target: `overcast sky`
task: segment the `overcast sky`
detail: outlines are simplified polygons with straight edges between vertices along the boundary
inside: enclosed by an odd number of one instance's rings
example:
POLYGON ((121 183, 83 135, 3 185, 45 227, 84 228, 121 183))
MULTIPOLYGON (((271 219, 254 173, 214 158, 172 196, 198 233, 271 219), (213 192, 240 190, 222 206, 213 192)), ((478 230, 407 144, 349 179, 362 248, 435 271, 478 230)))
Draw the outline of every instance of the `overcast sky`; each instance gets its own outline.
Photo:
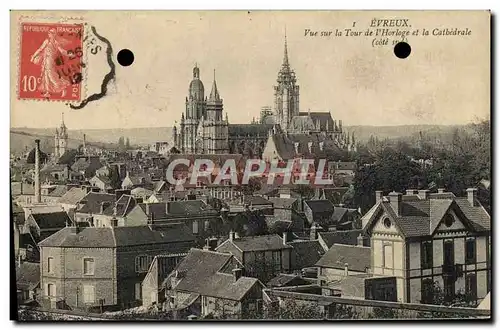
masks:
POLYGON ((123 48, 130 48, 135 54, 135 62, 129 67, 116 66, 116 80, 111 84, 109 95, 78 110, 71 110, 63 103, 23 101, 16 98, 17 62, 17 13, 12 14, 12 68, 11 127, 58 127, 63 110, 68 129, 154 127, 171 126, 180 119, 195 63, 199 66, 206 96, 210 93, 215 68, 218 88, 231 123, 247 123, 259 115, 260 107, 273 104, 273 89, 283 57, 284 34, 286 29, 290 64, 296 73, 300 87, 300 111, 330 111, 335 119, 342 119, 345 125, 460 124, 490 116, 489 16, 485 13, 357 12, 241 12, 94 12, 79 14, 113 45, 114 53, 123 48), (455 28, 470 28, 471 36, 437 37, 408 37, 413 52, 406 60, 396 58, 390 46, 372 47, 372 37, 304 37, 304 30, 325 31, 348 28, 356 21, 356 29, 365 31, 374 17, 379 18, 407 17, 413 29, 455 28))

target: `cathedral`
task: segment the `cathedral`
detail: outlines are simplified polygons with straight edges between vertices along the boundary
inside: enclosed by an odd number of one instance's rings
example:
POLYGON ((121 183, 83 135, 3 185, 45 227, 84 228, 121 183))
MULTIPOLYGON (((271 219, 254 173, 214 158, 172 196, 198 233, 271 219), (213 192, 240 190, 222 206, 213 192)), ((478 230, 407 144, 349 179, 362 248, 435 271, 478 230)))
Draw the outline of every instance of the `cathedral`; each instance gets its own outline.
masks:
POLYGON ((220 96, 215 79, 215 70, 211 92, 208 98, 205 96, 204 85, 200 78, 200 70, 196 65, 193 70, 193 78, 189 86, 188 95, 185 102, 185 114, 182 114, 180 125, 180 133, 175 125, 173 129, 174 146, 182 153, 207 154, 222 154, 229 153, 228 146, 228 119, 223 117, 223 100, 220 96))
POLYGON ((189 86, 188 94, 185 111, 181 116, 180 131, 174 125, 173 132, 174 147, 181 153, 194 154, 213 154, 236 153, 252 157, 256 156, 261 157, 268 141, 270 135, 286 135, 286 141, 294 136, 303 140, 306 136, 321 135, 321 140, 330 140, 326 145, 334 145, 339 149, 347 151, 354 151, 356 147, 354 135, 350 135, 343 130, 342 121, 333 119, 330 112, 322 112, 300 111, 300 91, 295 72, 291 67, 289 61, 287 40, 285 35, 283 61, 277 79, 277 83, 274 87, 274 104, 272 110, 267 106, 263 112, 266 118, 260 118, 260 122, 254 121, 250 124, 229 124, 227 114, 223 117, 223 101, 219 94, 215 78, 215 71, 211 92, 208 98, 204 95, 204 86, 200 78, 200 70, 196 65, 193 71, 193 78, 189 86))
POLYGON ((59 129, 56 128, 54 139, 55 139, 54 144, 54 159, 58 159, 67 151, 68 147, 68 136, 67 129, 64 122, 64 114, 62 114, 62 120, 61 125, 59 129))

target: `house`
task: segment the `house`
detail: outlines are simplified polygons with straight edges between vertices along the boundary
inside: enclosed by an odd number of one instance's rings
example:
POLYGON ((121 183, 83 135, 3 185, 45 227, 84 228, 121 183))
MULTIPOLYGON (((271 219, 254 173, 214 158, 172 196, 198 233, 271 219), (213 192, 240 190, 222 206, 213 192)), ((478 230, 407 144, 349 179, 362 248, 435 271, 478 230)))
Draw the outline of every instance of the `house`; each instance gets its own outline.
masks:
POLYGON ((363 236, 363 231, 360 229, 356 229, 352 230, 340 230, 336 231, 322 232, 318 233, 318 240, 321 245, 326 252, 335 244, 354 245, 369 246, 370 243, 369 238, 363 236))
POLYGON ((59 203, 63 209, 67 212, 74 211, 76 210, 81 200, 86 196, 87 192, 88 191, 84 188, 78 187, 73 187, 67 191, 59 200, 59 203))
POLYGON ((234 255, 238 261, 242 263, 245 269, 245 275, 259 278, 261 281, 266 282, 278 274, 290 272, 292 268, 291 260, 292 246, 286 243, 287 240, 277 235, 267 235, 247 237, 236 237, 234 232, 230 232, 229 238, 216 248, 216 252, 230 253, 234 255))
POLYGON ((315 200, 310 200, 304 201, 304 212, 307 219, 310 225, 314 223, 318 224, 323 227, 326 228, 333 224, 332 217, 334 213, 334 205, 328 200, 322 200, 319 199, 315 200))
POLYGON ((75 211, 75 222, 88 222, 93 221, 93 216, 97 214, 102 214, 104 210, 117 200, 120 196, 116 193, 112 194, 97 192, 88 192, 78 203, 78 205, 75 211))
POLYGON ((184 258, 188 253, 174 253, 172 254, 164 254, 155 256, 142 283, 142 306, 148 307, 162 304, 165 300, 165 286, 162 286, 164 280, 184 258))
POLYGON ((219 212, 202 200, 184 200, 182 201, 170 201, 162 203, 165 207, 165 213, 153 213, 155 217, 157 214, 158 218, 154 217, 150 223, 154 226, 160 226, 172 222, 184 222, 188 228, 190 228, 193 234, 200 238, 206 238, 213 235, 218 235, 224 232, 223 224, 219 212))
POLYGON ((332 282, 338 281, 342 278, 350 275, 367 274, 371 274, 371 249, 368 247, 353 245, 334 244, 315 264, 318 268, 318 279, 321 281, 322 285, 327 285, 332 282))
POLYGON ((477 200, 477 189, 468 188, 466 197, 458 197, 440 188, 437 193, 430 193, 426 190, 407 190, 405 195, 393 191, 386 196, 380 191, 376 192, 376 204, 362 217, 363 229, 371 240, 371 267, 373 274, 391 275, 397 277, 397 286, 398 300, 404 302, 432 302, 434 284, 441 286, 446 299, 452 299, 458 291, 465 292, 473 301, 484 298, 491 289, 491 217, 477 200))
POLYGON ((22 262, 16 266, 16 283, 18 299, 18 304, 23 304, 23 305, 32 303, 36 301, 40 293, 40 264, 33 262, 22 262))
POLYGON ((163 227, 161 231, 152 229, 148 226, 122 227, 66 227, 39 243, 40 251, 41 287, 43 291, 43 297, 42 301, 45 307, 93 310, 102 308, 104 310, 129 307, 141 304, 142 295, 141 284, 149 269, 152 261, 156 255, 173 254, 187 252, 194 242, 194 238, 188 229, 182 224, 172 224, 163 227))
POLYGON ((191 249, 188 254, 169 276, 165 280, 167 299, 166 309, 180 311, 188 309, 189 313, 205 317, 210 315, 216 318, 232 318, 236 319, 255 318, 255 315, 260 315, 262 304, 262 291, 264 286, 258 279, 244 275, 243 265, 231 254, 199 249, 191 249))
POLYGON ((62 229, 73 224, 73 222, 66 212, 60 211, 61 212, 41 213, 30 213, 19 230, 19 253, 22 259, 25 259, 31 261, 39 261, 39 254, 37 244, 41 241, 62 229))
POLYGON ((307 285, 311 284, 311 281, 304 279, 299 275, 295 274, 279 274, 268 282, 267 281, 266 287, 270 288, 279 287, 285 287, 298 286, 307 285))
POLYGON ((322 246, 318 240, 300 239, 295 239, 289 240, 288 237, 291 237, 290 233, 284 233, 284 237, 288 245, 292 246, 291 261, 291 269, 297 271, 306 268, 315 266, 316 262, 325 254, 326 250, 322 246))
POLYGON ((90 179, 95 175, 97 170, 101 169, 103 166, 98 156, 78 156, 76 160, 71 167, 73 171, 78 173, 85 178, 90 179))
POLYGON ((113 188, 111 184, 111 179, 107 176, 99 175, 95 174, 89 181, 89 183, 93 186, 98 187, 102 192, 106 192, 113 188))
POLYGON ((150 176, 146 173, 136 174, 132 175, 129 171, 127 173, 121 184, 122 189, 131 189, 139 187, 150 189, 152 189, 153 185, 150 176))
POLYGON ((131 190, 131 194, 134 198, 143 200, 144 201, 148 200, 148 198, 152 196, 154 192, 151 190, 142 187, 138 187, 131 190))

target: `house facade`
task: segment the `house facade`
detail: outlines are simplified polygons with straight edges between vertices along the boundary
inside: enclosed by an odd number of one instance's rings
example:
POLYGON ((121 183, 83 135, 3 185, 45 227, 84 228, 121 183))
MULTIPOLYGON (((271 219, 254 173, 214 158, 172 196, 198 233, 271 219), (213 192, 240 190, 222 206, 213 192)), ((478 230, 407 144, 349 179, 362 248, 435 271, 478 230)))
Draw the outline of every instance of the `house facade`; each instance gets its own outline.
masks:
POLYGON ((187 252, 195 240, 184 225, 178 223, 160 231, 153 230, 147 226, 137 227, 89 227, 85 228, 73 227, 64 228, 40 243, 40 284, 42 292, 42 304, 46 307, 53 308, 90 310, 126 308, 139 305, 142 299, 142 291, 141 284, 149 269, 151 263, 156 255, 187 252))
POLYGON ((436 298, 433 286, 438 285, 443 291, 444 299, 452 299, 458 293, 465 293, 473 302, 484 298, 491 288, 491 245, 490 216, 477 200, 476 189, 468 188, 466 198, 458 197, 441 189, 436 193, 431 194, 426 190, 410 190, 403 195, 394 191, 385 197, 382 192, 376 192, 377 202, 362 218, 364 231, 370 237, 372 274, 395 276, 397 281, 397 292, 398 300, 403 302, 430 303, 436 298))

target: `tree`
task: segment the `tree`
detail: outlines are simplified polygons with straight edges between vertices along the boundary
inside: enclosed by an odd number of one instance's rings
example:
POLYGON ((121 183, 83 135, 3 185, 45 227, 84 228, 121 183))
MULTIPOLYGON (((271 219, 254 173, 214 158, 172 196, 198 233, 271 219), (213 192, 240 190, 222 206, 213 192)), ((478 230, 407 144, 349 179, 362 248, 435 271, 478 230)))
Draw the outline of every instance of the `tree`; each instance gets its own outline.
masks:
POLYGON ((120 189, 122 181, 121 180, 117 169, 115 166, 111 166, 109 170, 109 174, 108 176, 110 183, 111 188, 114 189, 120 189))

